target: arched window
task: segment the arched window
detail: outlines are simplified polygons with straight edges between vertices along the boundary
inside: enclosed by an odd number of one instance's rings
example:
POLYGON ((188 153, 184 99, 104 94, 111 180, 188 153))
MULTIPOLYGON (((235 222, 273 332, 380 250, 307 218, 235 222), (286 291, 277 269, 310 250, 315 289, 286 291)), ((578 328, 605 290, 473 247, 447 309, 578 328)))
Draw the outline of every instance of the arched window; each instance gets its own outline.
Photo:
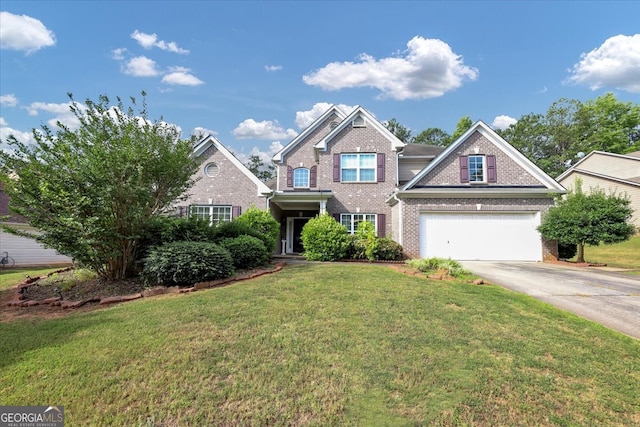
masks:
POLYGON ((293 180, 293 184, 294 188, 309 188, 309 169, 305 168, 295 168, 294 171, 293 180))
POLYGON ((215 163, 211 163, 207 164, 204 170, 206 176, 211 177, 215 177, 219 172, 219 168, 217 164, 215 163))

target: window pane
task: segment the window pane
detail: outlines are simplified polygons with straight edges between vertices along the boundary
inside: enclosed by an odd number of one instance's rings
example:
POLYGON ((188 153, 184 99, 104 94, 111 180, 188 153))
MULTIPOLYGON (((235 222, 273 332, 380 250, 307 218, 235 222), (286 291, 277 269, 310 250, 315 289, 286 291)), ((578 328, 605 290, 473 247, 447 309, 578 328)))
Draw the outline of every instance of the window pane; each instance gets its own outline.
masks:
POLYGON ((483 160, 483 156, 469 156, 469 178, 470 182, 483 182, 484 180, 483 160))
POLYGON ((363 168, 375 168, 376 166, 376 159, 374 154, 361 154, 360 157, 360 167, 363 168))
POLYGON ((298 168, 294 170, 294 181, 293 183, 294 187, 303 188, 309 188, 309 169, 303 168, 298 168))
POLYGON ((344 182, 353 182, 357 181, 357 170, 355 169, 343 169, 342 171, 342 175, 341 180, 344 182))
POLYGON ((361 169, 360 172, 360 181, 367 182, 374 182, 375 180, 375 169, 361 169))
POLYGON ((344 168, 357 168, 358 164, 358 155, 356 154, 342 154, 341 157, 341 166, 344 168))

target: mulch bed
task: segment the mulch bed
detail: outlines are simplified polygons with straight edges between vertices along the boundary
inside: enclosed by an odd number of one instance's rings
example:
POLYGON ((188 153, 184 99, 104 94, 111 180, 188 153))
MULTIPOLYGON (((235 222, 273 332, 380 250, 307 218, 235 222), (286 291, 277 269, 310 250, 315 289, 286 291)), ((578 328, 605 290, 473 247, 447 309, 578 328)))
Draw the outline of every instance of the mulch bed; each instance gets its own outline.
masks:
MULTIPOLYGON (((7 322, 20 318, 49 318, 60 317, 70 312, 85 311, 97 308, 102 305, 118 303, 170 293, 186 293, 209 288, 224 286, 234 282, 250 279, 263 275, 280 271, 287 263, 276 263, 264 269, 259 269, 242 271, 231 277, 219 280, 198 283, 190 287, 172 287, 158 286, 150 288, 138 279, 131 279, 116 281, 104 281, 100 279, 90 279, 77 284, 68 290, 62 290, 53 285, 42 285, 46 276, 33 278, 28 278, 21 284, 16 287, 0 292, 0 322, 7 322)), ((55 272, 61 275, 68 273, 71 269, 65 269, 55 272)))

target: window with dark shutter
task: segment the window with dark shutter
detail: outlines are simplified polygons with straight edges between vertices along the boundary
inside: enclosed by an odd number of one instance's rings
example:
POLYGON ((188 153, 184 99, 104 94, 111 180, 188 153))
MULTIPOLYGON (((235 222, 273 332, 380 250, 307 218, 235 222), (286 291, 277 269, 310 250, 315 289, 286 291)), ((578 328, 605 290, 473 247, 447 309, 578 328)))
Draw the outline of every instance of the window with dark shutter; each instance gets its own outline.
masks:
POLYGON ((291 166, 287 166, 287 187, 292 187, 293 185, 293 169, 291 166))
POLYGON ((497 181, 496 164, 496 159, 494 155, 487 155, 486 157, 487 175, 487 182, 492 183, 496 183, 497 181))
POLYGON ((377 217, 377 225, 378 237, 382 238, 386 236, 386 215, 384 214, 378 214, 377 217))
POLYGON ((338 152, 333 155, 333 181, 336 182, 340 182, 341 173, 340 162, 341 156, 338 152))
POLYGON ((384 182, 385 180, 385 154, 383 153, 378 153, 377 156, 377 182, 384 182))
POLYGON ((317 178, 317 166, 315 165, 310 168, 310 187, 315 187, 318 185, 316 184, 317 178))
POLYGON ((463 183, 468 183, 469 181, 468 156, 461 156, 459 157, 460 169, 460 182, 463 183))

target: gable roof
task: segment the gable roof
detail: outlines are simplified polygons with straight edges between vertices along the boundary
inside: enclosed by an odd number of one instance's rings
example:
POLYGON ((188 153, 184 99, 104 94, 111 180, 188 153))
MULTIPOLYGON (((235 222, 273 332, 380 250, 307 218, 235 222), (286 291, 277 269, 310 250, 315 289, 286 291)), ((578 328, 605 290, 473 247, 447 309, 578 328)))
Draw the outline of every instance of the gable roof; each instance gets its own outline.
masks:
POLYGON ((288 144, 272 157, 273 162, 279 162, 283 161, 286 154, 312 133, 333 114, 336 114, 341 121, 346 117, 345 113, 340 110, 337 106, 331 105, 326 111, 299 134, 288 144))
POLYGON ((271 191, 266 184, 261 181, 220 142, 217 138, 210 134, 208 134, 195 144, 194 151, 194 155, 197 157, 202 155, 209 147, 214 146, 219 151, 235 166, 255 184, 257 188, 258 196, 271 193, 271 191))
POLYGON ((359 116, 361 117, 370 125, 390 141, 393 150, 398 150, 406 146, 406 144, 400 140, 375 118, 374 116, 361 106, 356 106, 353 111, 322 139, 317 143, 315 144, 315 148, 325 151, 327 150, 328 143, 346 127, 351 125, 354 120, 359 116))
POLYGON ((550 192, 561 193, 567 192, 560 184, 543 171, 483 122, 479 120, 475 123, 462 135, 455 141, 449 145, 446 149, 402 187, 399 191, 405 191, 410 189, 414 186, 445 159, 453 153, 454 155, 458 147, 464 143, 476 130, 491 142, 495 146, 506 154, 520 166, 546 187, 550 192))
POLYGON ((561 181, 570 175, 571 173, 578 172, 585 175, 588 175, 607 180, 636 186, 640 185, 640 156, 637 156, 640 152, 637 152, 625 154, 618 154, 600 151, 595 150, 591 152, 560 175, 558 176, 557 181, 561 181), (598 172, 583 168, 583 163, 596 156, 603 156, 638 163, 637 176, 624 177, 613 175, 609 173, 598 172))

